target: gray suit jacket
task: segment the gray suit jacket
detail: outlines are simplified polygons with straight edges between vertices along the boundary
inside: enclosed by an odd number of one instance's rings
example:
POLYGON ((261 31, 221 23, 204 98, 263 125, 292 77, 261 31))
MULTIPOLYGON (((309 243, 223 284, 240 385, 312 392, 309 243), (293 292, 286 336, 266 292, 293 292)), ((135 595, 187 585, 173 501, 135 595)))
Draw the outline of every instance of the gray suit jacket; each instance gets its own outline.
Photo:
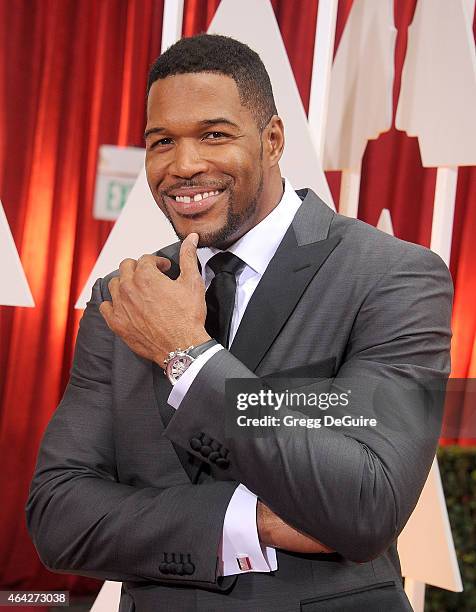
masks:
MULTIPOLYGON (((230 350, 218 352, 204 365, 176 413, 166 402, 171 387, 159 367, 133 353, 106 325, 97 308, 103 299, 110 299, 107 285, 112 275, 97 281, 81 322, 69 384, 42 441, 27 507, 27 525, 43 562, 52 570, 123 581, 121 611, 248 611, 273 612, 347 610, 411 610, 402 589, 396 539, 417 502, 436 449, 442 417, 442 388, 449 373, 451 279, 441 259, 426 248, 395 239, 361 222, 335 214, 309 190, 301 190, 302 205, 250 301, 230 350), (239 481, 244 484, 286 521, 337 551, 331 554, 297 554, 278 549, 278 571, 219 578, 218 550, 226 508, 239 481), (276 416, 311 418, 352 415, 377 419, 377 426, 278 427, 255 430, 236 427, 236 415, 262 416, 265 412, 237 411, 224 392, 227 378, 236 384, 309 393, 346 393, 350 403, 323 410, 315 406, 282 407, 276 416)), ((170 277, 178 275, 178 243, 161 251, 173 261, 170 277)))

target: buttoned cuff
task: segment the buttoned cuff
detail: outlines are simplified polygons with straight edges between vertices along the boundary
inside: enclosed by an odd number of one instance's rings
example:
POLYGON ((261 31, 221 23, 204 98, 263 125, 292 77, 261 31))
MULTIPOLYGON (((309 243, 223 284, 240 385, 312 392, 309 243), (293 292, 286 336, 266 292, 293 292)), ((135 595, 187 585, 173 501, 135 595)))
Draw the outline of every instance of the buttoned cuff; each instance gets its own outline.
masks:
POLYGON ((235 490, 227 508, 224 521, 222 539, 220 550, 221 571, 223 576, 253 572, 269 572, 277 569, 276 549, 262 545, 259 540, 256 515, 257 497, 241 483, 235 490))

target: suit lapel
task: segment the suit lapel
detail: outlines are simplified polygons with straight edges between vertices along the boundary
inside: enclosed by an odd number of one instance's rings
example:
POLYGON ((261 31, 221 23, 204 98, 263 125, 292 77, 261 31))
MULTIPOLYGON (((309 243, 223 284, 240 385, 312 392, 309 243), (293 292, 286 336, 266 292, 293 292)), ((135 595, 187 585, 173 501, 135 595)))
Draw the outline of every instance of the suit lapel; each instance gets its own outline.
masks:
POLYGON ((242 319, 230 351, 251 370, 255 371, 295 308, 305 290, 326 260, 341 240, 340 236, 330 236, 330 230, 335 214, 310 188, 296 191, 302 202, 290 226, 250 300, 242 319))
POLYGON ((293 225, 291 225, 250 300, 229 351, 246 365, 250 370, 255 371, 296 306, 305 290, 319 269, 339 242, 340 238, 330 238, 313 243, 299 246, 293 225))

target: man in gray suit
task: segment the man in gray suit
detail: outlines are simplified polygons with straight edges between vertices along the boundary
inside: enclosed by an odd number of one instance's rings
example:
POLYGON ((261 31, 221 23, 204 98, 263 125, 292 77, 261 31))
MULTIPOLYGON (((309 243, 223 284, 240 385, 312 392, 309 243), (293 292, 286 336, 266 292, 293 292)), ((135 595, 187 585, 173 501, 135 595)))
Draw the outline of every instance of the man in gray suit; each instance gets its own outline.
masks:
POLYGON ((284 147, 284 129, 275 107, 268 75, 258 56, 243 44, 225 37, 203 35, 179 41, 156 61, 149 76, 146 169, 152 194, 182 240, 155 254, 122 261, 119 270, 96 282, 80 325, 70 382, 43 440, 27 506, 28 527, 43 562, 52 570, 122 581, 121 611, 291 612, 411 610, 402 587, 396 540, 416 504, 435 453, 442 419, 442 389, 449 373, 451 281, 444 263, 428 249, 395 239, 359 221, 335 214, 309 188, 296 192, 281 176, 278 164, 284 147))

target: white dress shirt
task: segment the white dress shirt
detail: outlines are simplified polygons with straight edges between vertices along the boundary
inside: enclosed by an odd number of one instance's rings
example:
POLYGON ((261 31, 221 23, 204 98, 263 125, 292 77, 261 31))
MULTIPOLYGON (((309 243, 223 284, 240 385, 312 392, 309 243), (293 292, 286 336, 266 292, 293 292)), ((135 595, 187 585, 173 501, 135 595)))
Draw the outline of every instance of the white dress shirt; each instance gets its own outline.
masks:
MULTIPOLYGON (((283 196, 279 203, 264 219, 230 247, 228 251, 239 257, 245 264, 241 271, 237 273, 237 285, 229 339, 231 345, 249 301, 292 221, 301 203, 300 199, 286 178, 283 196)), ((250 572, 269 572, 277 569, 276 549, 261 545, 258 535, 256 517, 257 496, 240 483, 230 500, 225 516, 220 550, 221 568, 223 576, 250 572), (237 560, 242 557, 248 557, 250 569, 241 569, 237 560)), ((173 387, 168 399, 168 404, 177 409, 199 371, 212 355, 225 348, 218 344, 209 349, 196 359, 173 387)), ((214 275, 207 263, 215 254, 220 253, 220 249, 204 247, 197 250, 197 255, 201 265, 203 278, 207 289, 214 275)))

